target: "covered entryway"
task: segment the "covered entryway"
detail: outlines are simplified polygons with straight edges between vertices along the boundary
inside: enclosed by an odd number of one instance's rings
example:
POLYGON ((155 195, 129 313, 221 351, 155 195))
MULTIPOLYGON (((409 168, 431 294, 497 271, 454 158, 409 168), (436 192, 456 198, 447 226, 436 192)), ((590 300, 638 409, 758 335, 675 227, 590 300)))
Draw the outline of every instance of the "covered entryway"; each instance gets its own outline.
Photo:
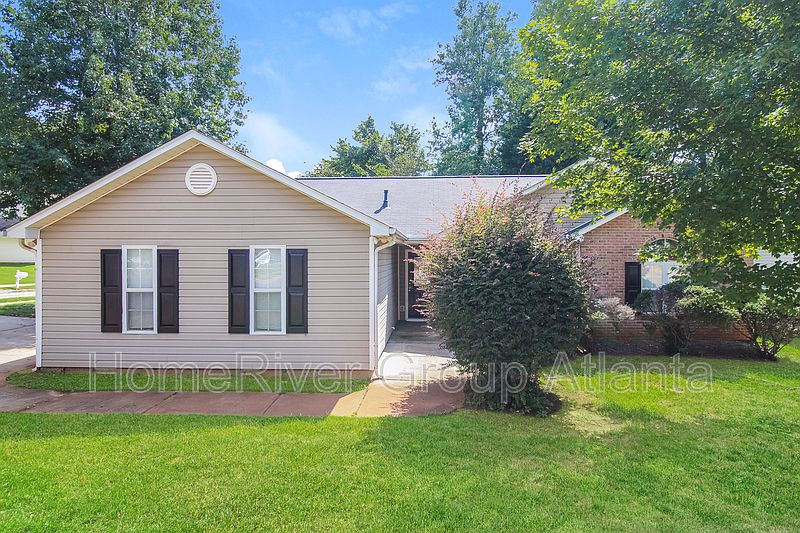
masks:
POLYGON ((441 339, 428 325, 424 320, 417 322, 398 322, 381 356, 375 373, 376 377, 387 380, 408 381, 434 381, 443 380, 457 376, 458 372, 450 352, 441 347, 441 339))
POLYGON ((406 258, 405 264, 406 272, 406 299, 407 300, 405 321, 424 321, 424 317, 417 306, 422 295, 422 291, 417 288, 415 284, 415 265, 414 261, 418 256, 414 249, 408 248, 405 250, 406 258))

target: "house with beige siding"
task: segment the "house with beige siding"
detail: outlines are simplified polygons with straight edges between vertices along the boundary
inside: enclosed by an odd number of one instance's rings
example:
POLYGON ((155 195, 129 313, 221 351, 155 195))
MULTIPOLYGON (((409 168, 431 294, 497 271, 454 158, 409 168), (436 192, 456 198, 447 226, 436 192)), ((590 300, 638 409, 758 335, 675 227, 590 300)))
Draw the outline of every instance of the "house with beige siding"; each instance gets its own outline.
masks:
MULTIPOLYGON (((547 184, 545 176, 417 177, 366 178, 291 178, 196 131, 190 131, 8 229, 8 236, 36 243, 37 367, 82 368, 183 367, 241 369, 323 369, 374 370, 398 321, 424 320, 415 304, 420 295, 413 283, 415 247, 440 231, 443 220, 477 188, 490 193, 503 189, 520 189, 537 198, 540 209, 552 211, 569 198, 547 184)), ((636 247, 663 236, 615 214, 608 220, 563 221, 563 230, 582 238, 581 248, 600 258, 605 270, 600 287, 610 295, 624 295, 635 289, 626 285, 636 247)))

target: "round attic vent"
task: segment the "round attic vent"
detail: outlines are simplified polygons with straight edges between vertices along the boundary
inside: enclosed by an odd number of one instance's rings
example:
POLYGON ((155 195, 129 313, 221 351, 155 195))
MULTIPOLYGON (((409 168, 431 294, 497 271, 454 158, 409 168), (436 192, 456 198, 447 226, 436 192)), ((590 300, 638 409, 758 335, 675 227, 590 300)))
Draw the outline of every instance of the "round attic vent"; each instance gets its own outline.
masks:
POLYGON ((213 191, 217 184, 218 179, 215 170, 210 165, 203 163, 198 163, 191 166, 188 170, 185 177, 185 183, 188 190, 192 193, 199 196, 206 195, 213 191))

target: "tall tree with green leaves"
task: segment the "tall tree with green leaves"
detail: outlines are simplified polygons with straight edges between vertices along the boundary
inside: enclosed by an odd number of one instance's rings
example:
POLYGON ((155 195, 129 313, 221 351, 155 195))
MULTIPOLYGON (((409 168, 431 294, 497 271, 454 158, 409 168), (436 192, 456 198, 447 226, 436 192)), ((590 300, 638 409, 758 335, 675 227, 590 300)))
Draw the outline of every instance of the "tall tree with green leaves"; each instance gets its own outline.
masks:
POLYGON ((378 130, 373 117, 369 117, 357 125, 353 132, 353 143, 342 137, 331 147, 334 153, 330 158, 325 158, 309 172, 308 176, 410 176, 424 174, 431 169, 421 144, 421 134, 416 127, 391 121, 389 134, 384 135, 378 130))
POLYGON ((436 83, 444 86, 451 103, 448 109, 449 122, 441 126, 433 124, 431 148, 435 158, 435 173, 440 174, 484 174, 496 172, 499 167, 498 154, 498 126, 504 114, 504 109, 500 98, 504 89, 504 79, 509 74, 515 54, 517 41, 511 28, 516 16, 513 12, 502 14, 498 3, 487 1, 459 0, 454 9, 458 22, 458 32, 451 42, 441 44, 433 62, 437 72, 436 83))
POLYGON ((528 79, 533 89, 528 104, 539 117, 527 139, 527 148, 536 155, 587 158, 587 164, 575 166, 556 177, 555 184, 574 191, 572 210, 598 212, 611 208, 628 208, 633 215, 647 223, 673 228, 679 243, 669 251, 687 265, 693 280, 721 285, 732 297, 746 297, 764 287, 775 299, 792 300, 800 294, 800 265, 781 261, 770 269, 748 264, 760 249, 775 255, 800 252, 800 4, 795 0, 543 0, 534 18, 521 35, 528 79))
POLYGON ((48 205, 192 127, 226 142, 231 140, 244 119, 247 98, 237 77, 239 70, 239 50, 235 42, 225 38, 215 0, 22 0, 0 3, 0 155, 0 210, 11 216, 20 205, 27 214, 48 205))

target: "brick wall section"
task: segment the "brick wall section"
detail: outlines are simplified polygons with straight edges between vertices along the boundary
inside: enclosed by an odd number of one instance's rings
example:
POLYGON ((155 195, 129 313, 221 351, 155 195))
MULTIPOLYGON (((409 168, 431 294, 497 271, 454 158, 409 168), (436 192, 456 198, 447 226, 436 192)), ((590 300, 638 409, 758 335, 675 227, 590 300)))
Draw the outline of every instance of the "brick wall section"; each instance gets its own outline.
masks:
MULTIPOLYGON (((650 330, 645 327, 646 321, 641 319, 634 319, 620 323, 620 329, 618 334, 610 320, 603 320, 594 321, 592 326, 598 339, 636 340, 647 339, 660 339, 660 332, 657 330, 650 330)), ((747 340, 737 328, 723 329, 712 327, 702 328, 696 332, 695 337, 698 340, 747 340)))
POLYGON ((599 297, 617 297, 624 300, 624 262, 639 261, 637 254, 643 246, 659 239, 673 237, 671 232, 651 227, 646 227, 628 215, 624 214, 584 235, 584 239, 580 244, 580 253, 581 257, 590 259, 593 280, 599 297))

